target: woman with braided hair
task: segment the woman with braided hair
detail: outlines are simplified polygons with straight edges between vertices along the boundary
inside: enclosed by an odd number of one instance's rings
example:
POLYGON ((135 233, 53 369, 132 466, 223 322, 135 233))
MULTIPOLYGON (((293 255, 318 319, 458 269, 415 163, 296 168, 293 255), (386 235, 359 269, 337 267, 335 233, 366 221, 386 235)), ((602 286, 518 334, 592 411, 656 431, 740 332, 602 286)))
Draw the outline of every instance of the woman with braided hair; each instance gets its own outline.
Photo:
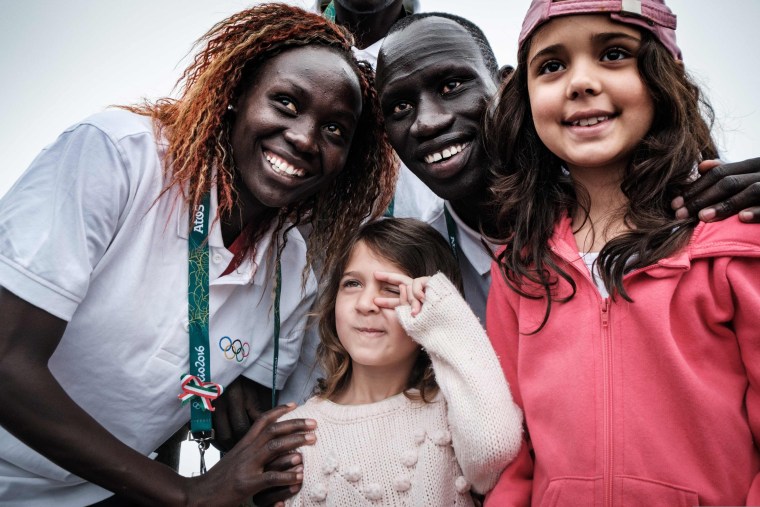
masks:
POLYGON ((145 457, 190 419, 193 436, 204 447, 210 437, 213 401, 238 374, 278 390, 297 361, 305 320, 317 287, 312 266, 328 265, 352 229, 383 212, 393 192, 395 161, 383 135, 371 71, 352 57, 350 34, 323 18, 280 3, 246 9, 217 24, 201 39, 202 49, 182 76, 180 97, 99 113, 69 128, 40 154, 0 204, 0 372, 4 389, 0 390, 0 504, 26 505, 153 504, 235 505, 265 488, 300 485, 302 471, 264 472, 269 461, 299 458, 289 452, 314 440, 305 431, 313 429, 314 420, 275 421, 293 406, 281 406, 261 415, 244 439, 205 475, 187 479, 145 457), (304 225, 311 231, 305 240, 297 226, 304 225))

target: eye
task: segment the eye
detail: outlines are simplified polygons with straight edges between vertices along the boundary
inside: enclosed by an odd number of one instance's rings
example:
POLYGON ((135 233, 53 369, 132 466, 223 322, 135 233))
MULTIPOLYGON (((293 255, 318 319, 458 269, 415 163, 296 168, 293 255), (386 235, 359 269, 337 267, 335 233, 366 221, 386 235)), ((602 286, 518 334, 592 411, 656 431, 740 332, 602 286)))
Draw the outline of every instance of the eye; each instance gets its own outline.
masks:
POLYGON ((290 111, 295 114, 299 113, 298 112, 297 106, 294 100, 289 97, 285 96, 278 96, 276 99, 277 102, 290 111))
POLYGON ((450 93, 461 86, 462 85, 462 81, 454 79, 448 81, 442 86, 441 91, 442 94, 446 94, 450 93))
POLYGON ((340 286, 341 289, 348 289, 361 287, 361 283, 358 280, 349 278, 341 281, 340 286))
POLYGON ((331 134, 336 135, 341 137, 345 134, 341 126, 337 124, 333 123, 331 123, 322 128, 331 134))
POLYGON ((630 57, 631 53, 624 49, 616 47, 606 50, 602 56, 601 61, 616 61, 625 59, 630 57))
POLYGON ((400 294, 400 290, 399 290, 398 286, 392 285, 385 285, 382 290, 387 293, 397 296, 400 294))
POLYGON ((400 102, 393 106, 392 114, 398 114, 403 113, 411 109, 411 104, 407 102, 400 102))
POLYGON ((541 75, 553 73, 560 71, 564 69, 564 65, 556 60, 549 60, 541 65, 538 71, 538 74, 541 75))

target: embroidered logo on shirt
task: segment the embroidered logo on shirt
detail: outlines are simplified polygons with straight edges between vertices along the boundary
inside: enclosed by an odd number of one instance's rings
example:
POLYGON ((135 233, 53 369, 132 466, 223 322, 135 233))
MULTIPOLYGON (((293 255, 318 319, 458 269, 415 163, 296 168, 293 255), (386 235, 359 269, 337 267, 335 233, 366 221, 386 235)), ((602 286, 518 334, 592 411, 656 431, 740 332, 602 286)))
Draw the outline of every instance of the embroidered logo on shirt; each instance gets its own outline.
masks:
POLYGON ((243 342, 238 339, 234 339, 234 340, 227 336, 223 336, 219 341, 219 347, 224 354, 224 357, 228 360, 235 360, 238 362, 242 362, 249 356, 250 346, 248 342, 243 342))

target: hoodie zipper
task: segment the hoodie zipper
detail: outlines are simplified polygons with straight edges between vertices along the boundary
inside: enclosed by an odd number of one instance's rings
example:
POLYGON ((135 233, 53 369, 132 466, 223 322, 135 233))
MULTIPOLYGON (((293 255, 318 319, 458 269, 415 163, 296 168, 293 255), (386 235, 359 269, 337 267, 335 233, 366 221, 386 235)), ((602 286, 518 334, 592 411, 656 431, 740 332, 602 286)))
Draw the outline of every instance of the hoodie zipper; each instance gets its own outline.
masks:
POLYGON ((603 472, 604 506, 612 506, 613 484, 612 476, 613 472, 614 447, 613 441, 613 382, 612 377, 613 365, 612 342, 609 329, 609 298, 603 298, 601 305, 601 324, 604 380, 603 391, 604 398, 603 402, 604 418, 604 467, 603 472))

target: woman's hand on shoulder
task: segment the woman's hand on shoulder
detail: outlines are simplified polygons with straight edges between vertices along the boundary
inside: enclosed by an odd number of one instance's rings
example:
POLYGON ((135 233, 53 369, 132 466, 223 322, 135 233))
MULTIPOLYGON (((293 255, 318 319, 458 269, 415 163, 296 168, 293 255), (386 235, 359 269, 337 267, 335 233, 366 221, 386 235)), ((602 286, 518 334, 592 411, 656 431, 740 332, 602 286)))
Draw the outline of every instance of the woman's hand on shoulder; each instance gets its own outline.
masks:
POLYGON ((375 298, 375 304, 380 307, 392 309, 400 305, 410 305, 412 317, 418 315, 425 300, 425 290, 430 277, 426 276, 417 278, 413 278, 407 275, 400 273, 377 271, 374 276, 379 281, 388 283, 398 287, 399 294, 398 298, 381 297, 375 298))
POLYGON ((741 221, 749 223, 760 223, 760 157, 737 162, 725 164, 718 160, 703 161, 699 166, 701 177, 689 185, 685 190, 683 195, 675 198, 672 203, 677 218, 682 219, 696 214, 704 222, 717 221, 738 214, 741 221))

